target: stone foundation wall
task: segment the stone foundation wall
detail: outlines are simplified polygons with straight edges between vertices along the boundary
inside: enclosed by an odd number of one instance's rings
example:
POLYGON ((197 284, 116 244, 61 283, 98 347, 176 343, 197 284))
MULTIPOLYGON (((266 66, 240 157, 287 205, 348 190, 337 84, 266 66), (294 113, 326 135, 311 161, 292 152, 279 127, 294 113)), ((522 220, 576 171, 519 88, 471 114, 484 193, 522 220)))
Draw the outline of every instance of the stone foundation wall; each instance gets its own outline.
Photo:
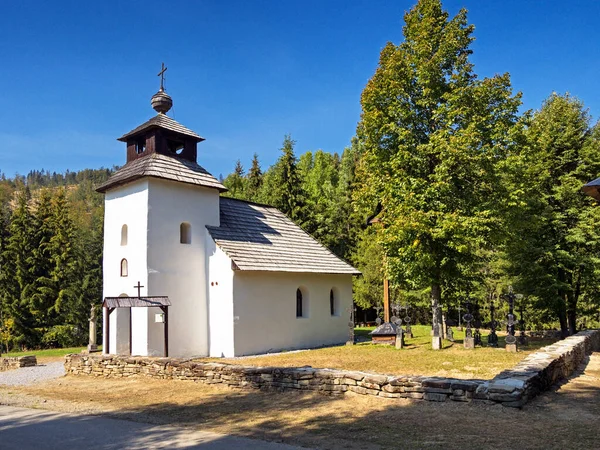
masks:
POLYGON ((498 403, 512 407, 520 407, 540 392, 549 388, 554 382, 571 374, 590 352, 600 349, 600 331, 584 331, 530 355, 512 369, 502 372, 491 380, 465 380, 436 377, 410 376, 391 376, 371 373, 302 367, 298 368, 262 367, 197 362, 187 359, 74 354, 66 356, 65 367, 67 374, 106 377, 121 377, 140 376, 159 379, 189 380, 209 384, 221 384, 237 388, 288 390, 308 390, 331 394, 343 394, 347 392, 390 398, 409 398, 433 401, 481 401, 498 403))
POLYGON ((37 365, 37 361, 36 356, 23 356, 21 357, 4 357, 0 358, 0 372, 8 370, 17 369, 21 367, 29 367, 37 365))

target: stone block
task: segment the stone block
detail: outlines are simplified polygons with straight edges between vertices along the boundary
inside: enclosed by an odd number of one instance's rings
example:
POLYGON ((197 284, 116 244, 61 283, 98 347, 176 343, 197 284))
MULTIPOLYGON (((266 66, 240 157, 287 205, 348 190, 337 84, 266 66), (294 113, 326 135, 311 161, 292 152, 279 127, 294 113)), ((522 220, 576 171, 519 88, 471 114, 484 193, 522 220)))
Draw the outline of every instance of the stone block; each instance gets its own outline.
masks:
POLYGON ((400 394, 401 397, 406 398, 419 399, 423 399, 424 394, 421 392, 405 392, 400 394))
POLYGON ((474 338, 470 337, 465 337, 464 340, 464 348, 467 349, 474 349, 475 347, 475 345, 474 338))
POLYGON ((383 386, 382 385, 382 390, 388 393, 398 393, 405 392, 404 387, 402 386, 396 386, 387 384, 383 386))
POLYGON ((352 379, 356 381, 361 381, 365 378, 365 374, 363 373, 357 372, 353 372, 347 371, 349 372, 344 372, 344 377, 352 379))
POLYGON ((475 392, 475 391, 479 385, 480 384, 476 382, 464 381, 452 381, 451 386, 451 388, 455 390, 458 389, 469 392, 475 392))
POLYGON ((507 352, 517 352, 517 345, 516 343, 514 344, 506 344, 506 348, 505 346, 507 352))
POLYGON ((443 348, 442 341, 441 337, 432 336, 432 349, 436 350, 440 350, 443 348))
POLYGON ((452 381, 448 379, 438 378, 426 378, 421 381, 422 386, 425 387, 438 388, 443 389, 447 389, 451 387, 452 381))
POLYGON ((365 376, 363 382, 381 385, 388 382, 388 377, 384 375, 374 375, 370 374, 365 376))
POLYGON ((365 388, 373 390, 381 390, 381 386, 379 384, 364 382, 366 381, 361 381, 363 382, 357 382, 358 385, 365 388))
POLYGON ((400 398, 402 397, 401 394, 397 393, 379 392, 379 397, 390 398, 400 398))
POLYGON ((425 392, 423 395, 423 399, 429 401, 444 402, 446 401, 448 397, 446 394, 434 393, 425 392))
POLYGON ((448 394, 452 394, 453 392, 451 388, 444 389, 442 388, 437 388, 425 387, 424 389, 426 393, 448 394))

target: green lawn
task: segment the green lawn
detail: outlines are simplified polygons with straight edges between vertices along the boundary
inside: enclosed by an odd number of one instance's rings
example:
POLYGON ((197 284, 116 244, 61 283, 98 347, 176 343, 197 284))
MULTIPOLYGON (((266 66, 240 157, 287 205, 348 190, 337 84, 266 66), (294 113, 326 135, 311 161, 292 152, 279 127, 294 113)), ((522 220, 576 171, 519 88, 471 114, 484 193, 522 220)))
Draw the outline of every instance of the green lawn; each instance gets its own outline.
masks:
MULTIPOLYGON (((414 338, 406 340, 406 348, 398 350, 391 346, 371 344, 369 340, 352 346, 338 346, 299 352, 286 352, 278 354, 243 358, 218 359, 206 358, 201 360, 257 366, 274 366, 297 367, 307 365, 314 367, 365 371, 396 375, 420 375, 462 378, 491 378, 503 370, 513 367, 528 354, 546 345, 552 344, 553 340, 529 339, 530 344, 520 349, 518 353, 507 353, 504 348, 504 335, 499 336, 499 349, 485 346, 470 350, 464 349, 463 345, 464 331, 455 330, 454 334, 455 342, 443 341, 443 350, 436 351, 431 349, 431 326, 412 326, 414 338)), ((355 329, 356 337, 367 338, 373 327, 355 329)), ((483 340, 486 344, 488 331, 482 331, 483 340)))
MULTIPOLYGON (((65 355, 72 353, 79 353, 88 348, 84 347, 73 347, 71 348, 48 349, 44 350, 34 350, 23 352, 11 352, 7 354, 5 353, 2 354, 3 357, 14 357, 30 355, 36 355, 38 362, 43 361, 59 360, 64 358, 65 355)), ((99 350, 101 350, 101 346, 99 346, 99 350)))

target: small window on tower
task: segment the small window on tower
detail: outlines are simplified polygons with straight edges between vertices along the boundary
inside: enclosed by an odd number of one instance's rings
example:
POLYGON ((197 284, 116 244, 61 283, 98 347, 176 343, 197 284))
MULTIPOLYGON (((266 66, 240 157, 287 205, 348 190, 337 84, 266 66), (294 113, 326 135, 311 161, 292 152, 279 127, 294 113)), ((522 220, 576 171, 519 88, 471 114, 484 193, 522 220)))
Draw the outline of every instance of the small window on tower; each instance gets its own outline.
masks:
POLYGON ((167 146, 170 152, 174 154, 179 155, 183 152, 184 147, 184 143, 177 141, 172 140, 168 140, 167 142, 167 146))
POLYGON ((136 142, 136 153, 139 154, 145 152, 146 148, 146 141, 145 139, 141 139, 136 142))
POLYGON ((125 223, 122 227, 121 232, 121 246, 126 246, 128 241, 128 227, 125 223))
POLYGON ((191 244, 192 237, 191 234, 191 225, 186 222, 182 222, 180 226, 180 243, 183 244, 191 244))
POLYGON ((123 277, 127 277, 128 275, 128 263, 126 259, 122 259, 121 262, 121 267, 120 276, 123 277))

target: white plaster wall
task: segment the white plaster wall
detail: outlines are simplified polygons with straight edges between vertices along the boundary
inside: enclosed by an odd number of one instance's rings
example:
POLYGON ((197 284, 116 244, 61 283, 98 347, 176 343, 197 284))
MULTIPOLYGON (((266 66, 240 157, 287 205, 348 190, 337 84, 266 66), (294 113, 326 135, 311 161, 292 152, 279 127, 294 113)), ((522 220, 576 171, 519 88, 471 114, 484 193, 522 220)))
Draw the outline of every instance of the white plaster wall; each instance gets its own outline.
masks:
POLYGON ((233 288, 235 326, 234 330, 235 356, 262 353, 285 349, 308 348, 341 343, 348 340, 348 325, 352 303, 352 275, 340 275, 272 272, 252 272, 234 271, 233 288), (296 290, 300 286, 308 295, 308 317, 296 318, 296 290), (339 297, 339 314, 332 316, 330 312, 329 295, 332 288, 336 289, 339 297))
POLYGON ((209 351, 210 357, 234 357, 234 324, 238 319, 234 317, 233 304, 233 271, 231 267, 231 260, 215 243, 209 235, 207 241, 207 253, 209 257, 209 351))
MULTIPOLYGON (((180 357, 209 355, 208 325, 208 258, 206 250, 207 234, 206 225, 219 226, 219 195, 218 190, 153 178, 148 180, 148 296, 168 295, 172 304, 169 308, 169 356, 180 357), (183 221, 191 224, 192 242, 188 244, 180 244, 180 225, 183 221)), ((154 323, 154 312, 149 311, 148 320, 149 355, 162 354, 163 324, 154 323)))
MULTIPOLYGON (((111 190, 105 194, 104 239, 103 268, 103 297, 117 297, 123 294, 130 296, 137 295, 137 290, 133 287, 139 280, 143 286, 147 286, 147 231, 148 209, 148 182, 144 179, 111 190), (128 238, 126 246, 121 246, 121 231, 123 223, 128 225, 128 238), (128 260, 128 277, 120 277, 120 265, 123 258, 128 260)), ((117 309, 110 315, 110 353, 129 354, 129 311, 117 309)), ((147 351, 147 342, 143 318, 144 312, 139 312, 134 310, 132 315, 133 331, 133 348, 134 354, 145 355, 147 351)), ((103 344, 106 352, 106 336, 103 336, 103 344)), ((145 288, 140 292, 145 295, 145 288)))

